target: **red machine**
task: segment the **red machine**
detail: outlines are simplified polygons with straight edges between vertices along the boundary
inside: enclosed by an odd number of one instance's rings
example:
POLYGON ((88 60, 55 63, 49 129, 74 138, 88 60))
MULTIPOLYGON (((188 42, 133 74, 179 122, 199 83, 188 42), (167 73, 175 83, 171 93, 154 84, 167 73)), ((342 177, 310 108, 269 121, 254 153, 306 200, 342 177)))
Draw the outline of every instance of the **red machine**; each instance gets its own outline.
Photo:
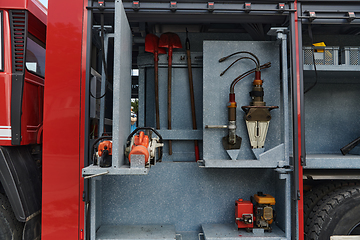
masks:
POLYGON ((254 226, 253 206, 252 202, 250 201, 244 201, 243 199, 239 199, 235 201, 235 221, 237 225, 238 229, 244 228, 248 230, 252 229, 254 226))

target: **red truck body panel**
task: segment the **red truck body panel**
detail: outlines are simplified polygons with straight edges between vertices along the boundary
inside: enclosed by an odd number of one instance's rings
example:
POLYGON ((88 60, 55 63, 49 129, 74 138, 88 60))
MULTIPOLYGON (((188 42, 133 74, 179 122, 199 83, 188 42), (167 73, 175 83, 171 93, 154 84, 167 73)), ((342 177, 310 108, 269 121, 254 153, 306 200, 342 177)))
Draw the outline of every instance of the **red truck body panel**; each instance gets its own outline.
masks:
POLYGON ((85 104, 84 100, 86 67, 84 57, 86 33, 83 28, 86 15, 86 9, 83 1, 49 1, 49 7, 46 67, 44 99, 43 166, 42 229, 42 240, 79 239, 82 235, 81 230, 84 225, 84 203, 82 202, 83 180, 80 172, 83 167, 84 151, 84 109, 85 104), (58 11, 68 5, 65 11, 58 11))

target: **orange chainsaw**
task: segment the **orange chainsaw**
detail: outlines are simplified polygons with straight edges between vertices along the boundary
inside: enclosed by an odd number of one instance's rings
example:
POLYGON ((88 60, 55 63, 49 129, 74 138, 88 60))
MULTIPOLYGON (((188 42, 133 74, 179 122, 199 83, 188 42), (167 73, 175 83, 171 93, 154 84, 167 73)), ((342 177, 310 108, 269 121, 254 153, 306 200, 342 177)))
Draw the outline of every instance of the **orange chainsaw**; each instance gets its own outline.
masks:
POLYGON ((134 130, 129 136, 127 140, 126 148, 125 153, 128 159, 129 159, 130 167, 149 167, 157 162, 161 161, 163 150, 163 140, 161 136, 155 129, 148 127, 141 127, 134 130), (156 149, 159 148, 158 160, 156 158, 156 149), (154 133, 158 136, 152 137, 152 133, 154 133))

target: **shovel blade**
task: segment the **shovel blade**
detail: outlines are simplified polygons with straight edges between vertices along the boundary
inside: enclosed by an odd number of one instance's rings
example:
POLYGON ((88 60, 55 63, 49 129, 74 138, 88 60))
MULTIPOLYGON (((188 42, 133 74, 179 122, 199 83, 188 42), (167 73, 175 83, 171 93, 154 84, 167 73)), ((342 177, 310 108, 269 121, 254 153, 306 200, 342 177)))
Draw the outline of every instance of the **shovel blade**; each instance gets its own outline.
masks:
POLYGON ((182 45, 180 39, 178 35, 174 33, 169 32, 167 33, 163 33, 160 37, 159 43, 159 47, 170 48, 170 47, 175 48, 182 48, 182 45))
POLYGON ((159 37, 153 34, 147 34, 145 38, 145 51, 148 52, 154 53, 157 52, 160 54, 165 54, 166 52, 165 48, 159 47, 159 37))

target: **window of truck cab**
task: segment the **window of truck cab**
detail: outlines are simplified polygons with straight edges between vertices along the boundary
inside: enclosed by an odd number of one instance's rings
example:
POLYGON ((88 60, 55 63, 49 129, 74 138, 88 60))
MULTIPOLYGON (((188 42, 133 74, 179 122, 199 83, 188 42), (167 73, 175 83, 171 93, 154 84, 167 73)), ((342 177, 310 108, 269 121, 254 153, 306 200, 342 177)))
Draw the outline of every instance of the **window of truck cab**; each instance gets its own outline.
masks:
POLYGON ((32 34, 28 33, 27 38, 26 59, 26 70, 30 72, 40 76, 43 77, 45 76, 45 44, 43 43, 38 39, 34 36, 32 34))

